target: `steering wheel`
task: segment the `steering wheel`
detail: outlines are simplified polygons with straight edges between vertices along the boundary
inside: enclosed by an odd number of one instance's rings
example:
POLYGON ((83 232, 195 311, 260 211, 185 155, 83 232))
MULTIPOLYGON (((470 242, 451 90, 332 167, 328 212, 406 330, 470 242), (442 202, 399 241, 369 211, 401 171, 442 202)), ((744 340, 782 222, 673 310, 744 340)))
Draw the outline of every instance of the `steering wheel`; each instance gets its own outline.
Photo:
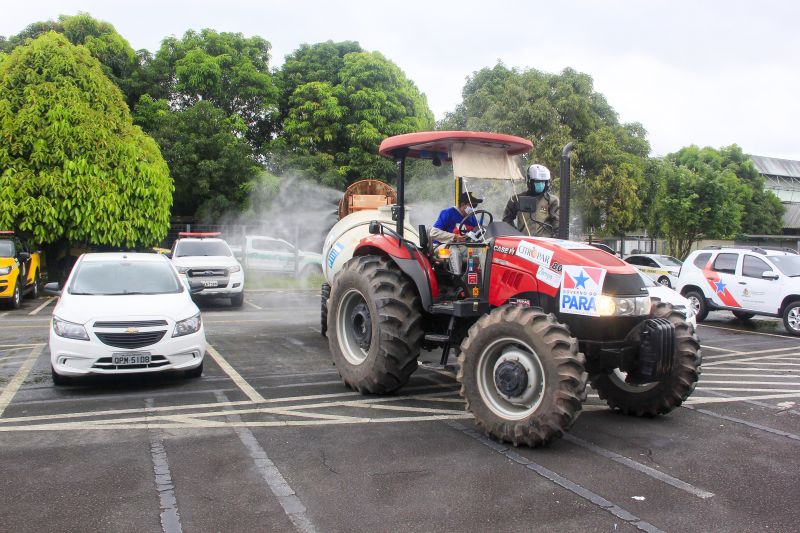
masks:
POLYGON ((467 229, 466 222, 468 219, 474 216, 478 222, 476 238, 475 240, 482 239, 485 230, 485 226, 492 223, 494 219, 493 214, 486 210, 480 209, 475 211, 471 214, 467 215, 461 220, 457 226, 459 233, 465 236, 469 234, 470 230, 467 229), (484 222, 486 217, 488 217, 488 222, 484 222))

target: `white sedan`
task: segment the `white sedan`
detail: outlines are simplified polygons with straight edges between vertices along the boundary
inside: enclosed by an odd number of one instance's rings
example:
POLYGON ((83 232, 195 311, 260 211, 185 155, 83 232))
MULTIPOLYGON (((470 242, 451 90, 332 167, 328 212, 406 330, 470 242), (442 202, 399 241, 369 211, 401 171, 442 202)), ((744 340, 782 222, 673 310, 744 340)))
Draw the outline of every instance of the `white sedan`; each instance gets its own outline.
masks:
POLYGON ((652 279, 640 271, 639 274, 648 290, 650 297, 659 299, 663 302, 671 304, 674 310, 684 315, 687 322, 695 328, 697 327, 697 316, 694 308, 689 300, 674 290, 663 285, 655 283, 652 279))
POLYGON ((191 378, 202 375, 206 340, 199 309, 190 298, 190 289, 183 284, 175 268, 167 258, 161 255, 141 253, 90 253, 80 256, 61 292, 57 283, 50 283, 44 288, 48 293, 60 295, 60 299, 54 310, 49 339, 52 375, 55 384, 66 384, 70 378, 95 374, 120 374, 161 372, 171 370, 185 371, 191 378))
POLYGON ((683 263, 679 260, 671 256, 655 254, 639 254, 629 256, 624 260, 634 266, 649 277, 654 281, 664 286, 672 288, 676 287, 677 278, 683 263))

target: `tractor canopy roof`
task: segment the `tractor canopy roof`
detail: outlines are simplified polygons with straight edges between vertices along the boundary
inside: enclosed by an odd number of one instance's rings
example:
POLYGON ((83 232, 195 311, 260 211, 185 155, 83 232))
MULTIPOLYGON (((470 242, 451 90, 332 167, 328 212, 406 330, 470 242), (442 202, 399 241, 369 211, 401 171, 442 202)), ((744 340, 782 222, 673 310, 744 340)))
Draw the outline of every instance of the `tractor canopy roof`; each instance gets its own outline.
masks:
POLYGON ((444 161, 452 161, 454 176, 466 178, 522 179, 519 169, 511 157, 529 152, 533 146, 532 142, 523 138, 510 135, 484 132, 462 131, 432 131, 406 134, 387 138, 380 145, 379 152, 382 156, 393 158, 409 157, 432 160, 437 165, 444 161))

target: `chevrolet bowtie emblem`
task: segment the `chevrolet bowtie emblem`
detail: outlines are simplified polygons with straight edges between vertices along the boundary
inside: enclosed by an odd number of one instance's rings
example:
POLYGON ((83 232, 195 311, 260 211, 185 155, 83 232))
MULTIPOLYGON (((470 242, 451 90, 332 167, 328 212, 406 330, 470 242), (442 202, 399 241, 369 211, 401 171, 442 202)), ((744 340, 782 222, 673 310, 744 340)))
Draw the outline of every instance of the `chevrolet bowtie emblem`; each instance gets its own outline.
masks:
POLYGON ((139 331, 139 329, 134 327, 130 327, 126 329, 127 334, 128 333, 138 333, 139 331))

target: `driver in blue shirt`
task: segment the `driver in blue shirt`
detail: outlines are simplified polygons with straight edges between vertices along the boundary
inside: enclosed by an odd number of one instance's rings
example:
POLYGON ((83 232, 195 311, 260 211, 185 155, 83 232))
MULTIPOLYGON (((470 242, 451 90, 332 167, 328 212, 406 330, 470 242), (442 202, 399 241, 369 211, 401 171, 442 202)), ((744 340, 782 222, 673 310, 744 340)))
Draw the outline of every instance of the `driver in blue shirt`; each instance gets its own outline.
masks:
POLYGON ((484 200, 474 197, 470 192, 463 192, 459 198, 459 205, 456 207, 450 207, 441 211, 436 221, 430 231, 430 236, 435 244, 446 242, 459 242, 463 240, 463 236, 455 233, 456 228, 465 217, 470 217, 465 220, 464 224, 468 231, 478 226, 478 222, 472 214, 476 206, 484 200))

